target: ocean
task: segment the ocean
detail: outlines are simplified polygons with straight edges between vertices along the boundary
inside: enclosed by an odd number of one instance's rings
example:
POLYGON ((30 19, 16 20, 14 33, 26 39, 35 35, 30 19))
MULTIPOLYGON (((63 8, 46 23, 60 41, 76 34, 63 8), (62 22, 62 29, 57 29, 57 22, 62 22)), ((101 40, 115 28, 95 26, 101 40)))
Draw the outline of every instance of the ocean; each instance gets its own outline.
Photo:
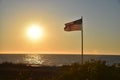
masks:
MULTIPOLYGON (((66 54, 0 54, 0 63, 7 62, 18 63, 22 63, 32 65, 37 65, 41 66, 42 65, 51 66, 55 66, 68 65, 74 63, 81 63, 81 55, 71 54, 72 55, 68 54, 70 55, 66 54)), ((92 59, 97 60, 107 61, 105 62, 109 65, 111 65, 115 63, 120 63, 120 55, 84 55, 84 62, 92 59)))

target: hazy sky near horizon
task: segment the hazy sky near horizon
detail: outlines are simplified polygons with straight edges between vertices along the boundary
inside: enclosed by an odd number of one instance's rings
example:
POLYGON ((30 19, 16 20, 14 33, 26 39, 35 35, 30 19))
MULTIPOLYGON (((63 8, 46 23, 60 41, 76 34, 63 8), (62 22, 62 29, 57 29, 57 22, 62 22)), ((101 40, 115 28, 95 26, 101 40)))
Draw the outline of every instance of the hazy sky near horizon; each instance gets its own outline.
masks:
POLYGON ((65 32, 64 29, 64 25, 66 22, 70 22, 79 19, 83 16, 84 39, 84 49, 85 53, 108 54, 119 54, 120 56, 120 0, 0 0, 0 52, 45 52, 50 53, 48 52, 55 53, 80 53, 81 49, 81 32, 79 31, 69 32, 65 32), (31 24, 39 24, 43 30, 43 34, 41 38, 40 39, 36 41, 32 41, 27 37, 26 36, 26 28, 31 24))

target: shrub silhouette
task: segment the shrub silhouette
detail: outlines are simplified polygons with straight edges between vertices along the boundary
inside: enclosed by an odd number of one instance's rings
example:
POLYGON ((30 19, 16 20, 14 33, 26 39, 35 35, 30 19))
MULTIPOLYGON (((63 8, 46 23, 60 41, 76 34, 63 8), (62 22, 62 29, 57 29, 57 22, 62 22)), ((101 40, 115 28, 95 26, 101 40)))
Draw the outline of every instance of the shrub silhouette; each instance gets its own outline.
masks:
POLYGON ((61 76, 56 80, 120 80, 120 67, 117 67, 117 69, 115 65, 113 66, 114 65, 110 66, 106 65, 106 62, 104 61, 99 61, 101 60, 95 61, 97 60, 90 60, 92 61, 88 61, 83 64, 84 65, 78 64, 77 63, 70 65, 72 66, 62 66, 62 67, 61 71, 62 69, 61 76))
POLYGON ((25 64, 15 64, 7 62, 1 63, 0 66, 0 80, 120 80, 120 63, 111 65, 107 65, 105 61, 97 60, 91 60, 84 63, 85 64, 81 64, 75 63, 70 65, 56 66, 41 66, 35 67, 29 66, 25 64))

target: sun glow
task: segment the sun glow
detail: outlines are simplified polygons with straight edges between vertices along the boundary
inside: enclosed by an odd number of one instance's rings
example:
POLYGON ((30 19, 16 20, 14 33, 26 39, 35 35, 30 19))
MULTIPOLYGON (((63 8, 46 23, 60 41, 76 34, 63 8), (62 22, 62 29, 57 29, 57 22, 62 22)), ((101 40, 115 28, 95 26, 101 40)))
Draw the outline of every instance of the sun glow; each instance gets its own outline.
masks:
POLYGON ((27 32, 27 36, 31 39, 33 40, 37 40, 43 36, 43 31, 41 27, 43 27, 36 24, 31 24, 33 25, 28 26, 27 32))

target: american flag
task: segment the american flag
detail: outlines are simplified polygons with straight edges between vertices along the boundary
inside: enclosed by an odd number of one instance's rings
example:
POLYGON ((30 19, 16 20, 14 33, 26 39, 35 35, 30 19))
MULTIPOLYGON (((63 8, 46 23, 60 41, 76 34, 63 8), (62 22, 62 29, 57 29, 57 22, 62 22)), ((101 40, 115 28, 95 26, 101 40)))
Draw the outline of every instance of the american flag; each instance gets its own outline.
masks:
POLYGON ((81 19, 70 22, 65 24, 65 26, 64 30, 67 31, 81 31, 82 29, 82 17, 81 19))

